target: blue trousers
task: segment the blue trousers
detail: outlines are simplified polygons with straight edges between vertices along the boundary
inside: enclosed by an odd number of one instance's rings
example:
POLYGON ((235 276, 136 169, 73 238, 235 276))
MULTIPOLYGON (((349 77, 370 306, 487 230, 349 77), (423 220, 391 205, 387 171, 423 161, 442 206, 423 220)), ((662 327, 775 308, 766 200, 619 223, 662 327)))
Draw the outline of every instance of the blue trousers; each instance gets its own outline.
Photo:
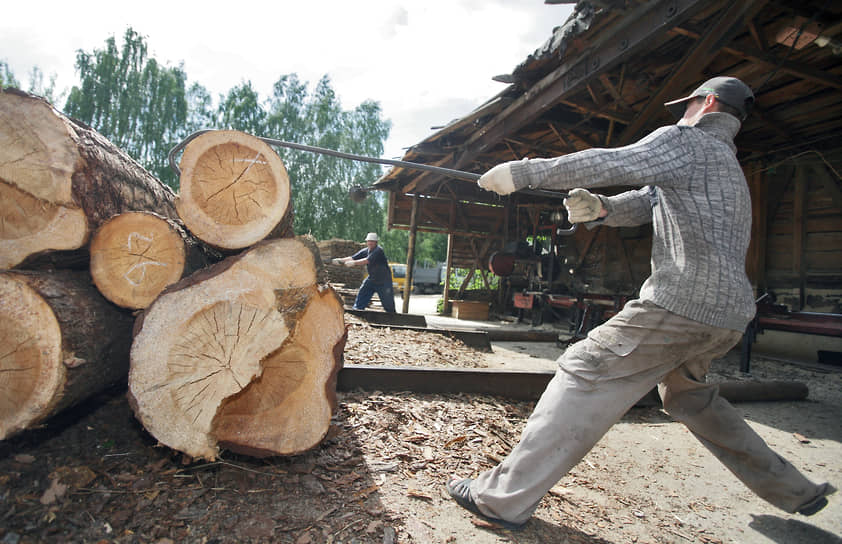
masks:
POLYGON ((383 284, 375 284, 367 277, 363 282, 356 297, 353 309, 358 310, 364 310, 371 300, 374 293, 376 292, 385 311, 392 313, 396 313, 394 298, 393 286, 391 282, 387 282, 383 284))

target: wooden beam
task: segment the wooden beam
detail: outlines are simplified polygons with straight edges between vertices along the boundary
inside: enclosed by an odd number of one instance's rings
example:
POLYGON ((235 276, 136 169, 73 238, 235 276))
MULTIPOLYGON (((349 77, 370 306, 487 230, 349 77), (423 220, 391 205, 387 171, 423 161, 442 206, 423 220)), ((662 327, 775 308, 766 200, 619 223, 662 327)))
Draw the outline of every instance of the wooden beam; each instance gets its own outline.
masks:
POLYGON ((448 233, 447 238, 447 254, 446 259, 445 282, 444 292, 443 294, 444 301, 443 313, 448 316, 451 312, 450 292, 451 290, 450 280, 452 267, 453 253, 454 236, 452 233, 448 233))
POLYGON ((795 187, 792 222, 793 228, 793 273, 798 277, 799 289, 799 310, 803 311, 806 299, 806 260, 805 256, 806 248, 807 190, 807 182, 805 168, 800 165, 796 165, 795 174, 795 187))
POLYGON ((833 204, 837 211, 842 212, 842 192, 836 180, 839 176, 834 176, 835 172, 832 172, 829 164, 826 163, 822 166, 813 167, 819 180, 824 189, 829 193, 833 204))
POLYGON ((760 33, 754 20, 752 20, 747 23, 747 27, 751 36, 755 43, 759 51, 764 52, 767 50, 767 44, 764 36, 760 33))
MULTIPOLYGON (((770 52, 753 48, 748 45, 742 45, 738 47, 722 47, 721 51, 738 58, 765 66, 777 68, 781 72, 831 88, 842 89, 842 78, 831 73, 810 67, 804 64, 779 58, 770 52)), ((676 27, 671 32, 675 34, 698 39, 701 33, 684 27, 676 27)))
POLYGON ((417 219, 419 203, 419 198, 417 194, 413 197, 410 224, 410 229, 406 262, 406 273, 403 297, 402 313, 409 314, 409 304, 413 283, 413 270, 415 262, 415 245, 417 233, 417 219))
POLYGON ((761 169, 759 163, 750 163, 745 169, 751 197, 752 209, 752 227, 750 244, 747 254, 746 265, 748 278, 755 286, 758 292, 766 292, 766 258, 768 225, 767 212, 767 193, 768 187, 765 171, 761 169))
POLYGON ((635 56, 646 44, 661 37, 671 28, 682 23, 697 11, 707 6, 710 2, 702 0, 659 0, 644 4, 626 13, 618 24, 606 30, 587 53, 564 63, 539 81, 466 141, 463 150, 456 163, 455 168, 460 168, 508 135, 513 133, 534 120, 565 97, 579 90, 592 78, 635 56))
POLYGON ((555 126, 551 123, 547 123, 547 124, 551 130, 555 135, 564 145, 570 152, 574 152, 578 150, 567 141, 555 126))
POLYGON ((560 103, 589 116, 603 118, 610 121, 619 122, 625 124, 630 124, 636 114, 629 112, 620 112, 597 107, 597 108, 581 103, 563 99, 560 103))
POLYGON ((665 82, 652 96, 648 102, 638 114, 634 122, 627 127, 619 139, 619 145, 627 145, 636 140, 654 115, 663 109, 663 104, 669 99, 678 96, 692 79, 696 79, 715 55, 745 23, 745 19, 751 19, 754 15, 768 0, 745 0, 729 3, 709 27, 707 33, 699 39, 695 45, 688 50, 684 57, 676 66, 665 82))

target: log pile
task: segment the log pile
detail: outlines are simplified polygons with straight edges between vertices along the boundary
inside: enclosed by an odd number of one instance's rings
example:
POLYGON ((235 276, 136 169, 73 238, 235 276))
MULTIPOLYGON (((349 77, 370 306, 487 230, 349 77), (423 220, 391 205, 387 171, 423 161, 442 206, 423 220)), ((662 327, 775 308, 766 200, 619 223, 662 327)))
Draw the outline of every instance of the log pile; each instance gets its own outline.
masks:
POLYGON ((341 284, 348 289, 355 289, 359 288, 366 273, 364 268, 360 267, 347 267, 343 265, 335 265, 330 263, 331 259, 350 256, 366 246, 365 244, 347 240, 330 239, 325 241, 320 241, 317 245, 320 256, 326 267, 329 280, 332 284, 341 284))
POLYGON ((128 385, 128 397, 138 419, 159 442, 195 458, 214 459, 221 448, 257 456, 296 454, 316 446, 325 437, 335 405, 336 376, 341 367, 346 331, 341 300, 328 284, 320 253, 313 241, 293 235, 289 177, 278 155, 259 139, 236 131, 210 131, 189 142, 181 159, 181 191, 173 192, 95 130, 61 114, 43 99, 13 89, 0 90, 0 344, 0 440, 41 423, 51 416, 115 384, 128 385))

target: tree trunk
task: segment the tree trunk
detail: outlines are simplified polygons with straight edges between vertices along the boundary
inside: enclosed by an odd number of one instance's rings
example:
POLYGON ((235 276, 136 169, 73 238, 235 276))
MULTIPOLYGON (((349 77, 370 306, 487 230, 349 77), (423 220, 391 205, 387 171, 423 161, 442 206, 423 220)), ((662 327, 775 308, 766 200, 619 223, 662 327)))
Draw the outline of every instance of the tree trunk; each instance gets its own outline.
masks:
POLYGON ((115 216, 103 224, 93 237, 90 246, 90 270, 95 285, 104 296, 121 307, 132 309, 146 308, 165 288, 197 270, 221 259, 219 255, 202 244, 188 233, 176 222, 149 212, 127 212, 115 216))
MULTIPOLYGON (((76 250, 84 248, 92 232, 113 215, 127 211, 152 211, 173 219, 177 218, 173 192, 100 134, 79 122, 65 116, 41 98, 11 89, 0 90, 0 268, 14 267, 42 252, 53 250, 76 250)), ((67 257, 78 262, 78 254, 71 252, 67 257)))
POLYGON ((237 131, 213 131, 201 135, 188 143, 184 150, 180 163, 180 189, 176 204, 179 216, 190 231, 200 239, 213 246, 225 250, 236 250, 248 247, 266 238, 277 238, 292 234, 292 219, 289 177, 281 159, 271 147, 256 137, 237 131))
POLYGON ((317 259, 307 244, 297 239, 263 241, 247 251, 197 272, 165 290, 138 318, 131 354, 128 398, 139 421, 162 443, 196 458, 215 459, 220 445, 239 452, 260 456, 298 453, 316 446, 325 436, 335 404, 335 386, 346 335, 342 304, 331 288, 317 283, 317 259))
POLYGON ((7 271, 0 273, 0 421, 0 440, 34 425, 61 411, 119 382, 125 383, 128 372, 128 357, 134 318, 127 312, 121 311, 103 298, 92 285, 90 275, 80 271, 59 270, 55 271, 7 271))

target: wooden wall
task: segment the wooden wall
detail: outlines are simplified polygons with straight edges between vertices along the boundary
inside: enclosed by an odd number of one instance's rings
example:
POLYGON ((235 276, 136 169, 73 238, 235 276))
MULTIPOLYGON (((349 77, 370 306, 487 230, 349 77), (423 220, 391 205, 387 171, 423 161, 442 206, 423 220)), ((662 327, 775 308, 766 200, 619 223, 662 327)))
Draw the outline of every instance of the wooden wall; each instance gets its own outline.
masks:
POLYGON ((812 151, 781 163, 764 166, 748 164, 746 171, 755 204, 753 242, 749 255, 748 272, 759 294, 768 291, 775 295, 778 303, 786 305, 792 310, 797 310, 842 313, 842 195, 839 175, 842 165, 842 151, 825 155, 812 151))

